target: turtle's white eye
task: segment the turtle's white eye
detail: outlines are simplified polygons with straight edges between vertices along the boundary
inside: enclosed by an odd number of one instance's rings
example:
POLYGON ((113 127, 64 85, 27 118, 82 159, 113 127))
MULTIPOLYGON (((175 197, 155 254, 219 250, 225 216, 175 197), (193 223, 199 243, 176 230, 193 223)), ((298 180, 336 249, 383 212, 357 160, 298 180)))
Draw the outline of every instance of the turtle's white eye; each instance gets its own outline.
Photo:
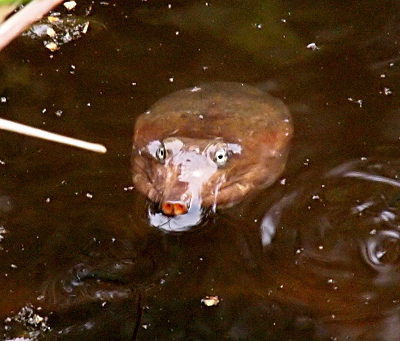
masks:
POLYGON ((156 151, 155 155, 157 160, 161 162, 164 162, 166 158, 166 149, 164 145, 165 144, 161 144, 156 151))
POLYGON ((225 146, 220 146, 215 152, 213 158, 214 162, 216 163, 218 167, 224 167, 228 159, 228 151, 225 146))
POLYGON ((147 146, 147 152, 160 163, 163 164, 167 162, 168 158, 170 158, 177 154, 181 149, 184 144, 182 141, 176 138, 172 137, 173 138, 167 138, 162 141, 156 140, 149 142, 147 146))
POLYGON ((158 161, 162 163, 165 161, 167 154, 167 152, 164 143, 158 140, 154 140, 154 141, 149 142, 146 148, 149 154, 153 157, 158 161))

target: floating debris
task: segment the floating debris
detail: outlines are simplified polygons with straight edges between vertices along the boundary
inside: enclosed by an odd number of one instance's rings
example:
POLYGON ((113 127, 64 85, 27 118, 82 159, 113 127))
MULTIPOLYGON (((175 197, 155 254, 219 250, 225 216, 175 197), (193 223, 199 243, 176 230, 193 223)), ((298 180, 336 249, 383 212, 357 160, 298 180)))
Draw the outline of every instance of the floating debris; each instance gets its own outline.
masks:
POLYGON ((27 340, 34 341, 43 336, 47 332, 52 329, 47 325, 48 317, 39 315, 37 311, 41 308, 34 308, 32 304, 28 304, 22 308, 16 315, 6 318, 4 322, 4 328, 5 332, 3 335, 5 340, 27 340))
POLYGON ((320 49, 315 43, 311 43, 307 45, 307 49, 315 50, 319 50, 320 49))
POLYGON ((59 17, 53 16, 48 16, 47 19, 49 22, 50 23, 54 23, 59 21, 60 19, 59 17))
POLYGON ((201 300, 201 301, 204 305, 208 307, 213 306, 214 306, 218 305, 220 301, 218 296, 217 296, 209 295, 211 296, 207 296, 201 300))
POLYGON ((53 28, 49 27, 46 32, 47 35, 51 37, 55 37, 56 35, 56 33, 53 28))
POLYGON ((43 17, 48 12, 54 7, 58 5, 62 0, 34 0, 25 5, 19 5, 20 10, 13 14, 6 20, 5 19, 8 15, 12 13, 17 6, 24 1, 11 1, 12 5, 1 5, 2 1, 0 0, 0 50, 1 50, 10 43, 13 39, 21 34, 27 27, 43 17))
POLYGON ((77 3, 74 1, 68 1, 63 4, 65 8, 69 11, 70 11, 76 7, 77 3))
POLYGON ((85 17, 82 17, 70 14, 64 15, 58 12, 53 12, 53 13, 34 24, 26 31, 22 35, 35 40, 41 40, 46 48, 53 52, 59 49, 61 45, 66 44, 72 41, 79 39, 88 32, 90 24, 89 20, 85 17))
POLYGON ((53 42, 49 42, 51 43, 48 43, 44 46, 48 49, 53 52, 59 49, 58 45, 53 42))

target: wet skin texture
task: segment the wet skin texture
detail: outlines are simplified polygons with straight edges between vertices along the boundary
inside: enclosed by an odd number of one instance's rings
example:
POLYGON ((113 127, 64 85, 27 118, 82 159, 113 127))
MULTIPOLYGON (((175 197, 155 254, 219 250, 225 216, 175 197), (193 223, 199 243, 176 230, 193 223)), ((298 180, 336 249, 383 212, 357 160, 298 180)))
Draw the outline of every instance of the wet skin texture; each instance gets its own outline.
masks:
POLYGON ((228 83, 216 82, 178 91, 157 101, 151 108, 137 119, 134 132, 132 163, 134 186, 154 203, 159 203, 164 215, 172 217, 186 214, 195 209, 225 207, 238 203, 250 193, 270 185, 278 178, 284 169, 293 129, 289 110, 281 101, 254 87, 238 83, 228 83))

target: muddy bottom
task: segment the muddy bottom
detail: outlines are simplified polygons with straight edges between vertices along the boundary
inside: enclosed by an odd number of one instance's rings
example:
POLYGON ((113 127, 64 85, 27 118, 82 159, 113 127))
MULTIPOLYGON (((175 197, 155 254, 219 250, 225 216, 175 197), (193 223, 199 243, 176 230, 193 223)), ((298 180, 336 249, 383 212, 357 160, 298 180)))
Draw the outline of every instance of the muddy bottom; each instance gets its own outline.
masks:
MULTIPOLYGON (((102 155, 0 131, 0 315, 3 322, 3 340, 295 340, 400 340, 399 251, 400 165, 399 161, 400 112, 396 101, 399 85, 399 4, 391 1, 360 3, 356 1, 246 1, 242 3, 182 1, 135 2, 119 0, 99 3, 79 2, 74 17, 78 24, 89 22, 88 32, 60 45, 59 51, 47 51, 41 37, 25 36, 17 39, 0 54, 0 117, 106 145, 109 153, 102 155), (256 85, 284 101, 292 111, 295 133, 285 172, 273 186, 232 208, 208 215, 200 225, 185 233, 166 234, 150 225, 147 200, 132 187, 130 161, 134 120, 160 98, 176 90, 209 81, 234 81, 256 85)), ((59 16, 68 16, 67 10, 59 8, 59 16)))

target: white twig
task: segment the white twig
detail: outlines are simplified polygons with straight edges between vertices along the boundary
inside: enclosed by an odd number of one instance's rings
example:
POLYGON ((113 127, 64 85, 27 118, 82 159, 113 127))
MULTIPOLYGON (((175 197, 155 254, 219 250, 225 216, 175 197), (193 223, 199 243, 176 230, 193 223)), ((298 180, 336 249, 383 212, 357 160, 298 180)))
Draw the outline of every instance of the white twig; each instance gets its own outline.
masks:
POLYGON ((0 129, 6 130, 19 133, 30 136, 36 137, 47 140, 64 144, 100 153, 106 153, 107 150, 105 146, 99 144, 87 142, 80 140, 49 132, 21 124, 0 118, 0 129))
POLYGON ((0 51, 7 45, 16 37, 20 35, 28 26, 35 22, 39 20, 48 12, 54 7, 61 3, 64 0, 33 0, 22 9, 13 15, 3 23, 0 26, 0 51))

